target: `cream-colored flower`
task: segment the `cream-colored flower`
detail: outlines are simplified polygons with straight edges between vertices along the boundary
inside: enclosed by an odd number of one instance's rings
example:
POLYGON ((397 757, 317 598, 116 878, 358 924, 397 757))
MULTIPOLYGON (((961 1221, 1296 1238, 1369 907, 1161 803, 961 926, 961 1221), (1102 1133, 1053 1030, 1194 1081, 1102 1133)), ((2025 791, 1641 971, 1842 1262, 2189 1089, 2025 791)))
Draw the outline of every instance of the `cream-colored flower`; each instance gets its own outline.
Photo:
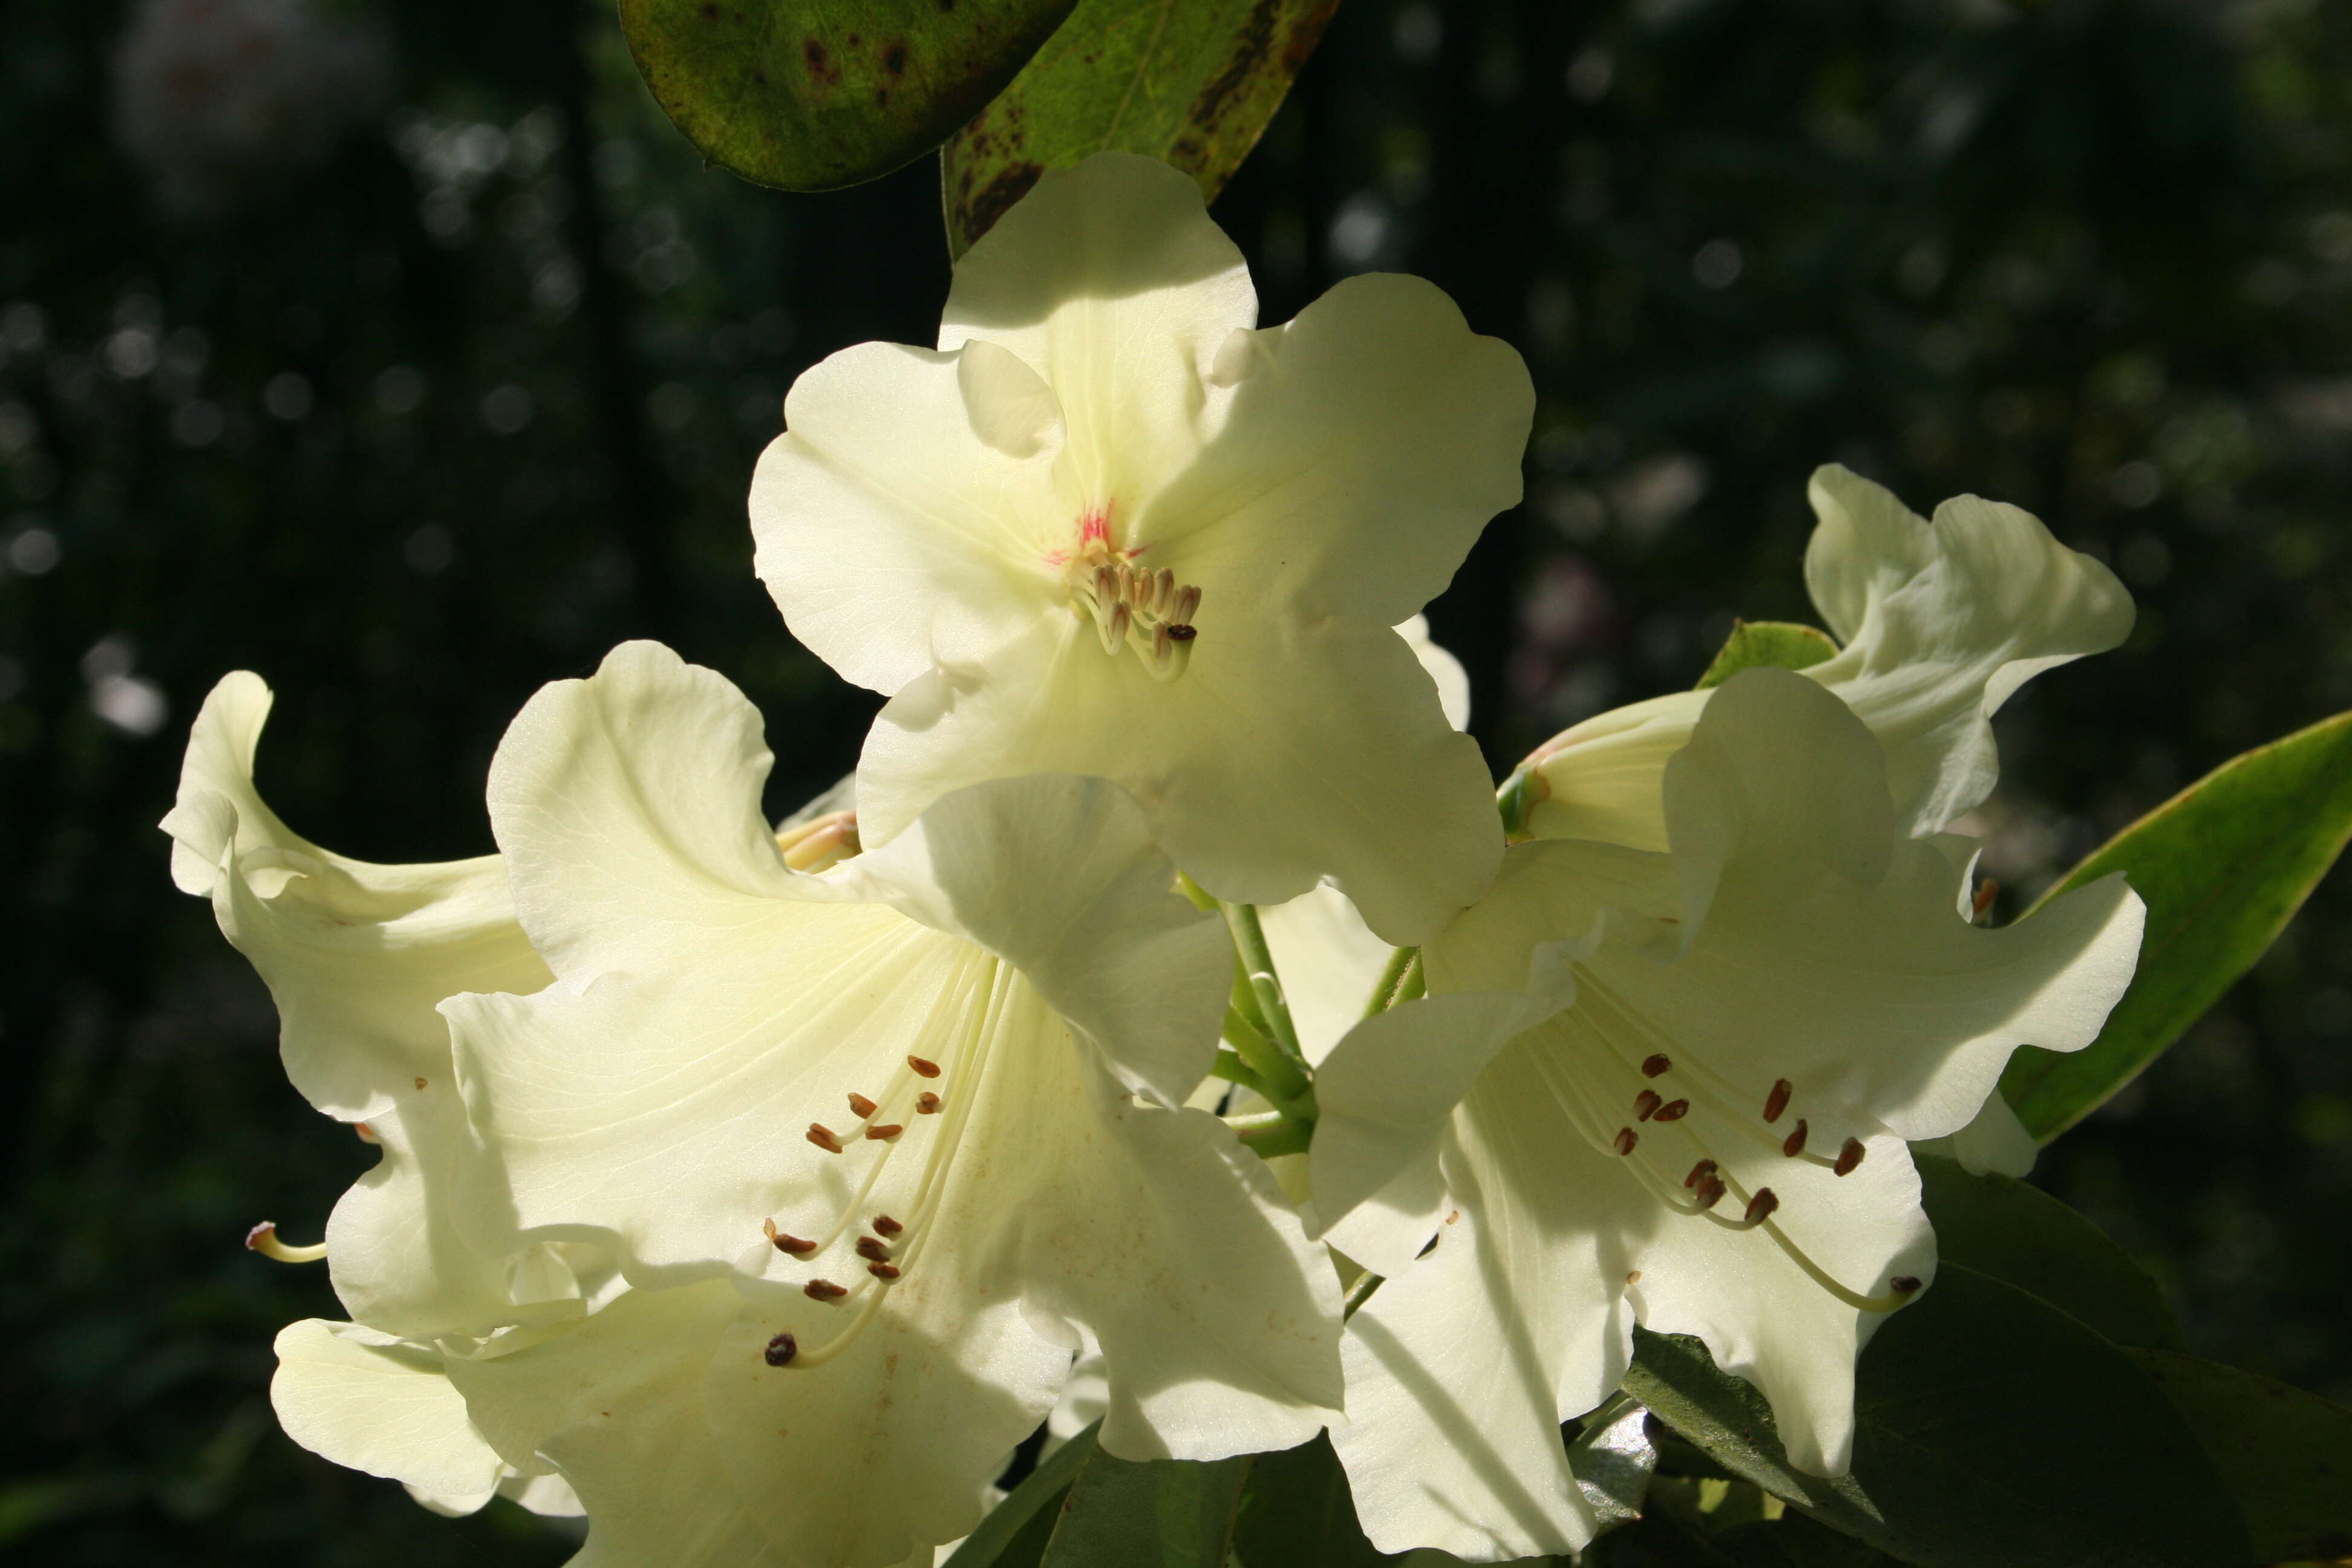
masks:
POLYGON ((1256 330, 1255 296, 1239 252, 1209 219, 1190 178, 1151 160, 1107 153, 1043 178, 958 264, 937 351, 873 342, 839 353, 800 378, 786 402, 788 430, 762 457, 750 498, 759 570, 796 636, 848 679, 890 696, 859 763, 860 820, 869 843, 888 839, 941 794, 979 780, 1047 772, 1107 776, 1133 793, 1177 863, 1220 898, 1274 904, 1332 878, 1385 938, 1418 942, 1485 888, 1500 847, 1477 748, 1447 726, 1432 683, 1394 630, 1443 588, 1490 516, 1517 501, 1533 390, 1515 352, 1469 331, 1451 301, 1423 279, 1369 274, 1342 283, 1285 326, 1256 330))
POLYGON ((1603 1402, 1628 1365, 1633 1324, 1702 1337, 1720 1365, 1763 1389, 1793 1462, 1818 1474, 1843 1471, 1850 1450, 1853 1359, 1877 1323, 1932 1280, 1936 1252, 1905 1140, 1950 1135, 1974 1120, 2016 1046, 2071 1051, 2089 1043, 2131 977, 2141 930, 2141 903, 2116 876, 2057 900, 2029 921, 1995 931, 1972 926, 1958 907, 1955 845, 1906 835, 1880 742, 1844 703, 1798 674, 1757 668, 1719 688, 1662 773, 1661 811, 1671 853, 1557 839, 1514 846, 1492 892, 1423 951, 1430 995, 1366 1020, 1332 1051, 1315 1084, 1322 1112, 1311 1154, 1314 1199, 1340 1248, 1389 1278, 1351 1321, 1346 1345, 1349 1421, 1333 1433, 1370 1538, 1385 1551, 1428 1545, 1482 1562, 1580 1549, 1595 1521, 1567 1466, 1559 1424, 1603 1402))

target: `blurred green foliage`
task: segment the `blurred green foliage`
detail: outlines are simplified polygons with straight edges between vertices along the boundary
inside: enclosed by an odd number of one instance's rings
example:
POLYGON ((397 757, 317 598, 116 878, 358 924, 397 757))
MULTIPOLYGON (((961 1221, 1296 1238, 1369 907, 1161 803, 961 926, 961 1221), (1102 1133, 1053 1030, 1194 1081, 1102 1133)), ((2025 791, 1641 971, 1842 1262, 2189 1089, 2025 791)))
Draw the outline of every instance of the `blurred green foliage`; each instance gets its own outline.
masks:
MULTIPOLYGON (((646 97, 606 11, 551 0, 464 7, 446 0, 16 0, 0 26, 0 921, 6 1220, 0 1229, 0 1558, 46 1563, 557 1563, 570 1541, 502 1502, 459 1525, 293 1448, 268 1416, 269 1336, 288 1319, 336 1313, 321 1271, 269 1265, 236 1245, 265 1216, 307 1240, 369 1152, 285 1087, 267 997, 197 904, 170 889, 161 834, 186 720, 224 670, 255 668, 280 691, 261 782, 296 826, 349 854, 414 860, 488 849, 480 788, 491 747, 523 697, 629 636, 661 636, 742 684, 771 717, 779 815, 844 771, 875 705, 793 645, 750 573, 742 494, 793 374, 850 342, 930 340, 948 277, 933 167, 830 196, 780 195, 706 169, 646 97)), ((1432 616, 1473 670, 1480 735, 1499 772, 1549 731, 1611 703, 1691 685, 1738 616, 1802 620, 1803 476, 1836 458, 1927 507, 1961 489, 2013 500, 2118 567, 2143 605, 2127 648, 2037 681, 2002 714, 2004 784, 1976 822, 2011 914, 2085 849, 2228 755, 2352 705, 2352 536, 2344 528, 2352 376, 2352 13, 2299 0, 1886 0, 1349 1, 1217 211, 1250 253, 1273 321, 1349 271, 1396 266, 1429 274, 1528 355, 1542 394, 1526 506, 1496 524, 1432 616)), ((2331 878, 2265 962, 2147 1077, 2048 1152, 2036 1179, 2097 1221, 2167 1285, 2196 1352, 2351 1397, 2352 896, 2331 878)))

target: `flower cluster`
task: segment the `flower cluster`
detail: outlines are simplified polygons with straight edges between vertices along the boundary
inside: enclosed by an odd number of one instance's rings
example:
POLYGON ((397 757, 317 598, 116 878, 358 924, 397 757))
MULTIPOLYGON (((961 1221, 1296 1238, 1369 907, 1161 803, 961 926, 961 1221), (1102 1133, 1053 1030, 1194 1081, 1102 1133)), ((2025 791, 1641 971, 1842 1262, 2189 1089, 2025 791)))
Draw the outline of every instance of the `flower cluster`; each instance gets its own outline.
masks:
POLYGON ((1580 724, 1532 757, 1498 813, 1454 668, 1417 619, 1494 513, 1516 502, 1533 395, 1519 359, 1414 278, 1354 278, 1281 327, 1259 329, 1246 270, 1183 174, 1107 153, 1046 176, 959 264, 938 349, 865 343, 805 374, 750 494, 758 569, 800 641, 886 699, 848 793, 772 826, 759 714, 724 679, 641 642, 533 698, 499 747, 488 786, 496 857, 395 868, 341 858, 288 830, 251 783, 268 691, 231 674, 196 720, 170 831, 178 885, 205 898, 278 1002, 289 1076, 312 1103, 383 1149, 310 1249, 254 1238, 286 1258, 323 1255, 352 1321, 295 1323, 279 1336, 275 1405, 298 1442, 456 1511, 504 1493, 541 1512, 586 1512, 598 1563, 866 1565, 920 1561, 973 1526, 1003 1455, 1052 1411, 1082 1347, 1102 1370, 1100 1446, 1114 1457, 1208 1459, 1297 1445, 1328 1426, 1374 1543, 1489 1560, 1580 1548, 1597 1523, 1567 1467, 1559 1424, 1603 1402, 1628 1365, 1633 1325, 1693 1335, 1769 1396, 1795 1463, 1831 1475, 1847 1461, 1855 1354, 1877 1324, 1932 1287, 1936 1253, 1908 1145, 1942 1138, 1971 1163, 2014 1167, 2032 1148, 1992 1089, 2012 1049, 2086 1045, 2133 973, 2141 907, 2116 878, 1999 931, 1974 921, 1970 847, 1946 828, 1991 786, 1990 712, 2031 674, 2121 640, 2132 608, 2115 579, 2015 509, 1963 498, 1926 521, 1843 468, 1819 474, 1807 579, 1842 651, 1801 673, 1767 668, 1580 724))

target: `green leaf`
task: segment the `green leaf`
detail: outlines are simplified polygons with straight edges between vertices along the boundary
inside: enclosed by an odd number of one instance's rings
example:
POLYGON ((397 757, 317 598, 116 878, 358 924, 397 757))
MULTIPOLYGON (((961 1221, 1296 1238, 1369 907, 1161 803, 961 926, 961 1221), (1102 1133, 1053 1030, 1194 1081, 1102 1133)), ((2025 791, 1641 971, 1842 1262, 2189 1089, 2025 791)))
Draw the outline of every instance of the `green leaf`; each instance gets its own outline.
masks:
POLYGON ((2131 1352, 2189 1424, 2231 1489, 2242 1510, 2258 1561, 2265 1563, 2352 1557, 2352 1409, 2247 1371, 2161 1350, 2138 1350, 2131 1352))
POLYGON ((1099 1423, 1095 1423, 1045 1457, 1006 1499, 986 1515, 950 1559, 946 1568, 1036 1568, 1075 1476, 1095 1451, 1099 1423))
POLYGON ((1239 1568, 1374 1568, 1402 1561, 1374 1550, 1360 1530, 1345 1474, 1326 1436, 1321 1435, 1291 1449, 1257 1456, 1244 1491, 1232 1538, 1233 1559, 1239 1568))
POLYGON ((1947 1259, 1923 1299, 1890 1317, 1862 1357, 1855 1394, 1856 1435, 1852 1475, 1828 1481, 1790 1466, 1761 1394, 1716 1369, 1698 1341, 1636 1332, 1636 1363, 1623 1386, 1725 1467, 1840 1531, 1921 1568, 2199 1568, 2249 1562, 2242 1527, 2221 1478, 2188 1428, 2132 1357, 2071 1317, 1993 1278, 1947 1259))
POLYGON ((1211 1462, 1118 1460, 1097 1449, 1080 1466, 1041 1563, 1046 1568, 1223 1568, 1235 1513, 1254 1455, 1211 1462))
POLYGON ((1863 1542, 1837 1533, 1802 1515, 1790 1514, 1779 1520, 1742 1524, 1723 1531, 1714 1539, 1716 1547, 1744 1568, 1901 1568, 1899 1561, 1863 1542))
POLYGON ((1648 1434, 1648 1412, 1631 1398, 1622 1396, 1594 1414, 1566 1447, 1570 1467, 1602 1531, 1638 1518, 1660 1457, 1648 1434))
POLYGON ((943 196, 950 251, 960 257, 1045 170, 1074 165, 1097 151, 1118 150, 1155 156, 1194 176, 1213 199, 1255 143, 1319 38, 1338 0, 1079 0, 1076 9, 1004 90, 942 148, 943 196))
POLYGON ((938 146, 1006 87, 1073 8, 1073 0, 864 0, 850 5, 819 4, 816 0, 619 0, 621 26, 641 75, 672 121, 711 161, 756 184, 794 190, 832 189, 878 177, 938 146))
POLYGON ((1800 670, 1826 660, 1839 652, 1836 643, 1824 632, 1802 624, 1736 620, 1731 633, 1694 689, 1709 690, 1746 668, 1761 667, 1800 670))
POLYGON ((2104 1102, 2179 1037, 2260 957, 2352 837, 2352 714, 2343 714, 2233 759, 2127 828, 2085 859, 2040 901, 2120 869, 2148 906, 2147 929, 2136 977, 2096 1039, 2081 1052, 2062 1055, 2028 1047, 2016 1052, 2001 1079, 2001 1089, 2031 1133, 2046 1142, 2104 1102))
POLYGON ((2024 1291, 2121 1346, 2185 1349, 2182 1332, 2155 1282, 2095 1225, 2055 1198, 2017 1180, 1996 1174, 1972 1175, 1952 1160, 1915 1155, 1923 1187, 1924 1206, 1935 1227, 1939 1255, 2024 1291))

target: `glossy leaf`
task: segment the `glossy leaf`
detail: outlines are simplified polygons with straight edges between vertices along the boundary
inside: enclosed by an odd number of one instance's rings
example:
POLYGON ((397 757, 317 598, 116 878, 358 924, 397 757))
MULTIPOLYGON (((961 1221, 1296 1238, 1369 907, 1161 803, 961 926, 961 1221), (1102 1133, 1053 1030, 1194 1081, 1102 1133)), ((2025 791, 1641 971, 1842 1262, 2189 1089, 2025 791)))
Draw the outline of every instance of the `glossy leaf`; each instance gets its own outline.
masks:
POLYGON ((1080 0, 1075 11, 1004 90, 942 147, 943 197, 950 250, 959 256, 1022 195, 1045 168, 1072 166, 1097 151, 1126 151, 1157 157, 1195 176, 1206 195, 1213 198, 1255 143, 1322 34, 1338 0, 1080 0))
POLYGON ((2240 1504, 2260 1563, 2352 1558, 2352 1409, 2250 1372, 2173 1352, 2146 1349, 2132 1353, 2198 1436, 2240 1504))
POLYGON ((1360 1531, 1345 1473, 1326 1436, 1288 1450, 1257 1455, 1245 1485, 1232 1539, 1232 1562, 1238 1568, 1374 1568, 1402 1561, 1375 1550, 1360 1531))
POLYGON ((832 189, 878 177, 938 146, 1005 88, 1072 9, 1073 0, 866 0, 854 5, 821 5, 812 0, 619 0, 621 25, 638 69, 673 123, 711 161, 756 184, 794 190, 832 189))
POLYGON ((2093 1223, 2049 1194, 2019 1181, 1997 1174, 1973 1175, 1950 1160, 1914 1156, 1922 1181, 1924 1205, 1935 1227, 1939 1256, 2023 1290, 2121 1346, 2185 1349, 2181 1330, 2154 1281, 2093 1223))
POLYGON ((2092 1046, 2063 1056, 2030 1047, 2018 1051, 2003 1076, 2000 1088, 2030 1132, 2045 1142, 2103 1103, 2179 1037, 2260 957, 2352 837, 2352 714, 2344 714, 2233 759, 2131 826, 2085 859, 2041 901, 2120 868, 2147 905, 2147 923, 2136 978, 2092 1046))
POLYGON ((1640 1517, 1647 1490, 1660 1458, 1648 1432, 1648 1412, 1632 1399, 1622 1397, 1595 1414, 1566 1447, 1570 1468, 1588 1503, 1592 1507, 1601 1529, 1606 1530, 1640 1517))
POLYGON ((1736 620, 1729 637, 1696 685, 1695 689, 1710 689, 1745 668, 1762 667, 1800 670, 1825 661, 1838 652, 1837 643, 1823 631, 1801 624, 1736 620))
POLYGON ((1097 1423, 1045 1457, 1026 1479, 982 1521, 949 1560, 946 1568, 1036 1568, 1075 1476, 1096 1450, 1097 1423))
POLYGON ((2073 1318, 1993 1278, 1946 1259, 1927 1294, 1883 1325, 1861 1360, 1855 1399, 1857 1427, 1853 1474, 1832 1480, 1801 1475, 1789 1465, 1760 1394, 1717 1370, 1697 1341, 1637 1333, 1636 1364, 1624 1387, 1725 1467, 1836 1529, 1922 1568, 2077 1568, 2085 1563, 2151 1568, 2220 1568, 2250 1561, 2242 1524, 2219 1475, 2182 1420, 2129 1355, 2073 1318))
POLYGON ((1168 1460, 1136 1462, 1116 1459, 1097 1449, 1080 1465, 1042 1560, 1042 1568, 1106 1568, 1109 1563, 1144 1568, 1224 1568, 1234 1517, 1254 1457, 1245 1456, 1207 1463, 1168 1460))

